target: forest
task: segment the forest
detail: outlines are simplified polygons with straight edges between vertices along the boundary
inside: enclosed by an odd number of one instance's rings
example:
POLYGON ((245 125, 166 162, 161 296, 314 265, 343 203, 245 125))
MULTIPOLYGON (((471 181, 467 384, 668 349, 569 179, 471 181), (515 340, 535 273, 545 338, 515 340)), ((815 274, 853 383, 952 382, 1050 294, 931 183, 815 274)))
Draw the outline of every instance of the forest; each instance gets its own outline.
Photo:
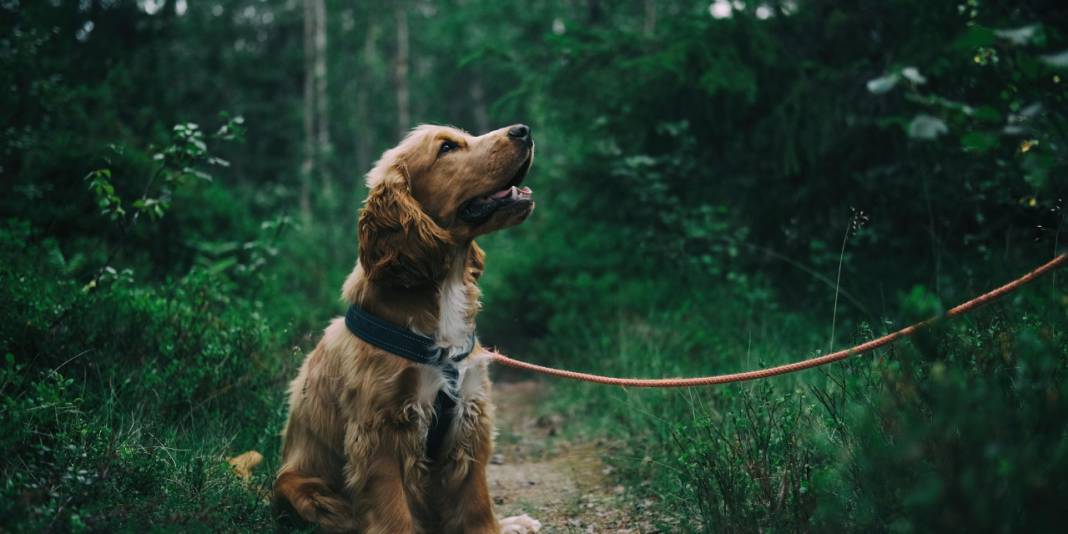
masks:
MULTIPOLYGON (((358 257, 356 221, 367 190, 363 178, 379 156, 419 123, 448 124, 479 134, 514 123, 530 124, 538 152, 526 183, 538 192, 537 209, 523 225, 479 239, 487 256, 477 333, 483 344, 532 363, 615 376, 674 377, 730 373, 786 363, 848 347, 929 317, 1013 279, 1065 251, 1068 150, 1068 6, 1057 0, 687 0, 482 2, 469 0, 0 0, 0 421, 0 532, 263 532, 305 528, 282 523, 266 497, 278 468, 288 384, 330 320, 345 312, 339 289, 358 257), (261 453, 264 461, 243 478, 226 461, 247 450, 261 453)), ((490 488, 502 488, 498 513, 530 513, 550 532, 1045 532, 1061 530, 1068 491, 1068 280, 1055 271, 1003 299, 895 344, 818 369, 745 383, 686 389, 644 390, 571 382, 494 366, 499 426, 490 488), (513 474, 524 489, 505 491, 513 474)))

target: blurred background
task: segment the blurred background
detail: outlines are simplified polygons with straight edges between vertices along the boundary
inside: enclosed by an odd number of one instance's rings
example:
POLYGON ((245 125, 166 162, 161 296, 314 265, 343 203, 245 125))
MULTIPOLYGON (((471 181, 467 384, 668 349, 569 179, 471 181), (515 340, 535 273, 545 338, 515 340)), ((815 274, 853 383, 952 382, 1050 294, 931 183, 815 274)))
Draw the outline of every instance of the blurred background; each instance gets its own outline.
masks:
MULTIPOLYGON (((477 134, 518 121, 532 126, 538 154, 527 184, 535 190, 539 208, 524 225, 479 241, 488 254, 479 327, 481 341, 520 358, 607 374, 671 376, 729 372, 793 360, 853 344, 949 307, 1026 271, 1064 248, 1068 121, 1068 11, 1061 1, 776 0, 636 1, 567 0, 542 2, 273 0, 0 0, 0 392, 0 522, 13 531, 108 531, 152 524, 166 530, 255 530, 274 527, 269 506, 229 475, 222 457, 253 448, 268 457, 251 483, 270 487, 284 415, 284 387, 330 317, 343 311, 338 289, 356 259, 355 221, 365 190, 362 179, 377 157, 418 123, 452 124, 477 134)), ((568 439, 601 439, 623 506, 663 531, 843 530, 866 531, 1053 529, 1068 491, 1067 295, 1063 273, 1043 279, 1007 300, 906 343, 829 368, 752 384, 678 392, 633 392, 555 382, 537 409, 560 418, 568 439)))

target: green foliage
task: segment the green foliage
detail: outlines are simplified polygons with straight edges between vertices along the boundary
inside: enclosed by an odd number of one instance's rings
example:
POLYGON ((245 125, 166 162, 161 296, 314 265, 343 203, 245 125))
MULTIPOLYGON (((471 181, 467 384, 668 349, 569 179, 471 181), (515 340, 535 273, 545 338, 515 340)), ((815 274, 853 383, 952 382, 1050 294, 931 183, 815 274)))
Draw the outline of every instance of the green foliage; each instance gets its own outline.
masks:
POLYGON ((123 218, 126 212, 122 207, 122 202, 116 193, 114 186, 110 181, 111 175, 110 169, 99 169, 90 172, 86 177, 85 180, 89 181, 89 189, 96 195, 102 215, 108 216, 112 220, 117 220, 123 218))
MULTIPOLYGON (((269 508, 260 497, 275 466, 262 466, 248 489, 226 472, 224 458, 254 448, 274 464, 284 412, 283 386, 338 304, 337 290, 356 257, 354 217, 363 193, 360 176, 401 135, 398 21, 409 24, 408 120, 456 124, 475 132, 520 121, 532 124, 539 154, 531 177, 539 208, 526 224, 479 240, 488 253, 480 334, 487 345, 571 368, 634 376, 678 376, 735 371, 794 360, 826 347, 851 344, 934 314, 1063 250, 1068 138, 1068 18, 1057 2, 823 0, 724 2, 730 16, 712 15, 706 2, 538 2, 518 11, 506 3, 356 3, 327 0, 325 99, 306 132, 302 88, 309 79, 301 1, 150 2, 93 0, 81 2, 0 2, 0 319, 0 499, 0 524, 11 531, 260 530, 274 528, 269 508), (311 172, 303 165, 310 152, 321 159, 311 172)), ((777 531, 1054 530, 1067 479, 1064 277, 1035 284, 1003 304, 876 354, 804 374, 702 391, 633 392, 562 383, 546 408, 570 414, 574 432, 613 438, 612 461, 630 496, 668 530, 777 531)))
MULTIPOLYGON (((169 208, 174 190, 188 184, 192 179, 212 182, 212 176, 196 168, 197 164, 203 163, 225 167, 229 167, 229 162, 209 153, 204 134, 194 122, 174 125, 172 141, 151 157, 157 166, 144 186, 141 196, 131 203, 136 218, 144 213, 154 220, 161 219, 169 208), (162 180, 158 190, 152 189, 157 180, 162 180), (157 195, 154 199, 150 194, 157 195)), ((125 217, 122 202, 111 181, 111 169, 92 170, 86 177, 91 191, 96 195, 102 213, 114 221, 125 217)), ((212 137, 222 140, 240 140, 243 135, 243 117, 230 118, 212 137)), ((121 157, 125 150, 112 144, 111 150, 121 157)))
MULTIPOLYGON (((5 457, 0 466, 5 482, 0 516, 12 532, 51 531, 141 531, 147 524, 158 530, 186 530, 243 531, 269 529, 274 523, 268 508, 230 473, 222 455, 229 449, 225 432, 213 425, 197 429, 198 439, 176 438, 176 428, 153 422, 151 416, 122 414, 112 399, 86 398, 87 389, 57 370, 36 373, 9 353, 0 374, 5 416, 2 427, 5 457)), ((270 447, 273 436, 265 436, 260 445, 270 447)), ((255 482, 258 487, 269 481, 261 478, 255 482)))
MULTIPOLYGON (((1068 437, 1059 422, 1067 416, 1068 354, 1064 328, 1068 318, 1065 302, 1042 291, 1048 280, 1034 293, 942 325, 924 336, 821 370, 744 384, 681 392, 617 391, 589 385, 561 386, 550 408, 584 421, 581 427, 617 437, 624 445, 606 457, 622 471, 624 483, 638 501, 651 502, 685 520, 685 530, 709 532, 765 530, 907 531, 928 530, 1055 530, 1060 521, 1054 495, 1064 495, 1068 437)), ((629 376, 678 376, 742 370, 803 358, 796 348, 820 343, 808 322, 790 322, 759 307, 751 320, 721 312, 716 320, 748 325, 748 337, 707 334, 692 340, 682 318, 653 313, 654 324, 622 324, 583 349, 594 355, 570 366, 629 376), (775 355, 771 361, 761 360, 758 354, 775 355)), ((931 297, 916 289, 909 299, 918 305, 931 297)), ((858 342, 874 335, 868 328, 854 333, 858 342)), ((679 529, 677 521, 664 528, 679 529)))
POLYGON ((714 401, 724 412, 701 413, 692 423, 681 424, 670 434, 678 456, 673 459, 683 491, 681 496, 687 507, 705 522, 703 528, 708 531, 745 531, 754 527, 775 529, 809 524, 820 500, 814 492, 814 465, 822 459, 804 440, 810 437, 810 426, 816 421, 806 397, 798 391, 781 393, 767 381, 759 385, 741 390, 735 395, 719 395, 714 401))
POLYGON ((822 448, 834 452, 838 461, 828 461, 818 473, 826 481, 837 481, 840 489, 821 488, 816 521, 840 526, 843 510, 848 510, 850 521, 858 531, 885 528, 896 531, 989 529, 1003 531, 1056 529, 1059 519, 1050 498, 1065 492, 1063 473, 1068 470, 1067 435, 1050 422, 1063 419, 1068 408, 1064 395, 1066 351, 1063 329, 1052 329, 1047 325, 1064 322, 1066 310, 1040 298, 1017 301, 1018 307, 989 310, 936 332, 930 342, 902 346, 872 364, 877 381, 856 372, 858 364, 828 372, 828 384, 814 391, 825 409, 822 448))
MULTIPOLYGON (((826 326, 854 335, 838 345, 864 341, 896 325, 921 320, 1039 262, 1062 246, 1065 156, 1066 94, 1059 69, 1043 58, 1065 46, 1064 13, 1040 1, 1019 8, 974 1, 956 7, 917 2, 809 2, 763 20, 737 8, 729 21, 693 15, 658 20, 657 31, 576 29, 549 38, 534 63, 543 65, 521 90, 553 125, 544 145, 566 154, 538 181, 555 194, 517 234, 489 241, 491 265, 486 275, 487 322, 504 345, 529 332, 550 340, 522 350, 566 367, 624 376, 679 376, 736 371, 803 358, 808 347, 826 347, 826 326)), ((639 499, 652 499, 703 531, 893 530, 1048 530, 1056 527, 1055 507, 1035 495, 1037 486, 1059 496, 1066 490, 1036 470, 1063 470, 1063 433, 1038 421, 1064 421, 1057 392, 1040 408, 1019 388, 1059 392, 1064 386, 1062 290, 1045 285, 1029 290, 1054 296, 999 311, 1003 320, 977 319, 918 336, 909 347, 816 373, 700 393, 616 393, 565 384, 554 406, 600 432, 614 432, 626 445, 617 463, 639 499), (1036 447, 1009 445, 991 416, 1035 439, 1036 447), (1011 362, 985 354, 994 339, 1033 339, 1035 344, 1008 344, 1011 362), (1025 359, 1044 371, 1007 379, 1025 359)))
POLYGON ((5 416, 0 434, 5 453, 0 468, 6 482, 0 518, 20 529, 98 530, 128 529, 145 521, 160 525, 262 528, 272 520, 269 511, 229 473, 223 458, 235 438, 248 447, 270 452, 278 447, 273 433, 256 429, 265 421, 278 422, 283 398, 274 384, 279 372, 276 356, 277 334, 249 301, 237 298, 232 282, 196 269, 182 279, 154 288, 135 281, 131 273, 110 271, 91 289, 64 279, 62 258, 52 241, 36 244, 26 225, 13 225, 0 232, 0 247, 7 261, 0 270, 0 293, 5 301, 16 305, 3 307, 0 340, 8 353, 0 376, 5 416), (234 435, 226 426, 251 429, 234 435), (191 427, 200 427, 196 434, 180 433, 191 427))

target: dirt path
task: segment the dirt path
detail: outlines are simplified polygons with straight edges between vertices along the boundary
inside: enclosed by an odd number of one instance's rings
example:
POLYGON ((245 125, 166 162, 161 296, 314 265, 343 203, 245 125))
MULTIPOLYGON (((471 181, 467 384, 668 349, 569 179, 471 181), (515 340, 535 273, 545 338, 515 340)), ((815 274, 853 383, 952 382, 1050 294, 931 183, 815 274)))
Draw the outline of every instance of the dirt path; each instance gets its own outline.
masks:
POLYGON ((621 497, 623 487, 614 487, 609 477, 610 469, 602 462, 600 450, 596 443, 569 442, 556 435, 563 418, 548 416, 536 417, 533 407, 545 393, 545 386, 534 381, 496 383, 494 387, 498 434, 495 454, 488 473, 491 494, 494 498, 498 518, 526 513, 543 524, 542 532, 595 532, 624 533, 653 532, 652 527, 636 520, 621 497))

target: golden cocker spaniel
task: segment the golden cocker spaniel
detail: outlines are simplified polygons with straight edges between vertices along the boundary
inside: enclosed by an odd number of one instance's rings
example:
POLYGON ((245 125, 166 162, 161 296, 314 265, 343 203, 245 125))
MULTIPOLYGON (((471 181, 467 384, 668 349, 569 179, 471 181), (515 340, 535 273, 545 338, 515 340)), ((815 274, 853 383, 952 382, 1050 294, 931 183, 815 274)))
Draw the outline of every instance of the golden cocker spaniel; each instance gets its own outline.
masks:
POLYGON ((454 128, 420 125, 396 147, 384 153, 367 176, 369 192, 359 219, 359 259, 343 286, 342 297, 351 305, 348 316, 332 321, 316 348, 307 356, 289 390, 289 414, 283 437, 283 460, 274 487, 275 500, 326 531, 354 531, 366 533, 445 532, 467 533, 536 532, 541 524, 525 515, 496 520, 485 475, 493 444, 493 414, 486 358, 474 337, 484 253, 473 241, 477 236, 521 223, 535 209, 530 188, 520 186, 532 163, 534 147, 529 127, 514 125, 476 137, 454 128))

